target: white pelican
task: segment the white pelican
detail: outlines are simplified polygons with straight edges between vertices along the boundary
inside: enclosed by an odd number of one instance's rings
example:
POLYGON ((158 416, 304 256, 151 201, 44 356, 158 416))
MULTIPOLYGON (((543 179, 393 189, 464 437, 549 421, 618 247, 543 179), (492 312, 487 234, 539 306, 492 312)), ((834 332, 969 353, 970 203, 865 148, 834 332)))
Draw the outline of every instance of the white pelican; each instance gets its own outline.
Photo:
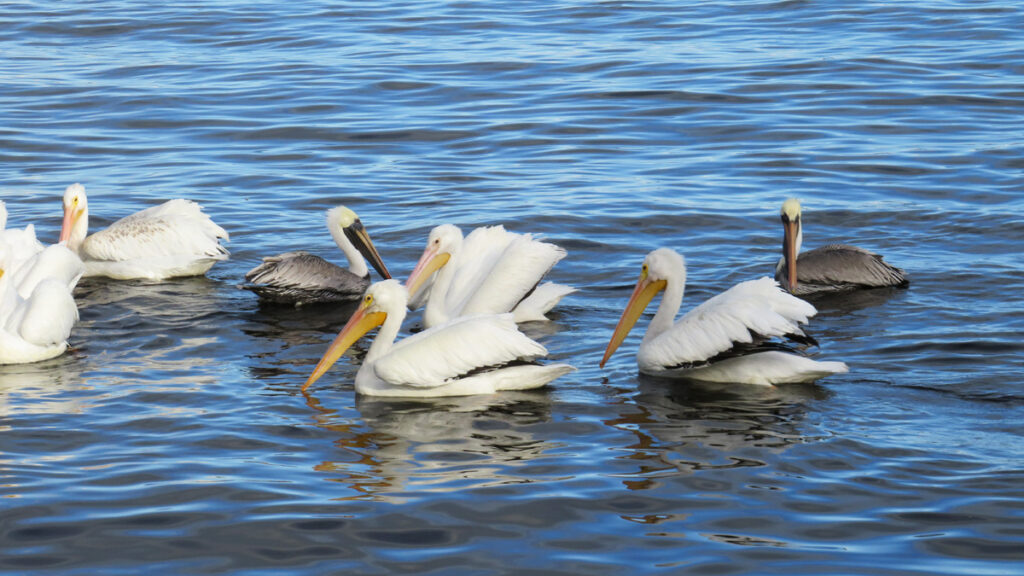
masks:
POLYGON ((5 229, 7 214, 4 202, 0 200, 0 245, 5 253, 5 272, 8 277, 8 281, 22 298, 28 298, 39 283, 44 279, 52 277, 62 281, 72 290, 84 272, 84 266, 78 256, 65 246, 58 244, 45 246, 36 239, 34 226, 30 224, 23 230, 15 229, 5 229))
POLYGON ((43 250, 44 246, 37 240, 34 225, 30 224, 23 229, 6 229, 8 215, 5 203, 0 200, 0 243, 6 244, 9 270, 17 269, 21 263, 43 250))
POLYGON ((429 235, 426 248, 406 283, 412 300, 416 300, 430 277, 437 273, 430 288, 422 321, 427 328, 461 316, 512 312, 516 322, 547 320, 545 314, 565 296, 576 289, 550 282, 539 284, 544 275, 566 255, 565 249, 533 239, 532 235, 512 233, 499 226, 477 228, 464 239, 461 230, 454 225, 446 224, 434 228, 429 235))
POLYGON ((343 206, 339 206, 326 212, 327 227, 338 246, 348 259, 349 269, 344 269, 317 256, 304 251, 289 252, 263 259, 263 263, 249 271, 245 278, 249 283, 244 287, 253 291, 262 299, 272 302, 299 305, 314 303, 359 300, 370 283, 365 257, 385 280, 391 277, 362 223, 354 211, 343 206))
POLYGON ((175 199, 135 213, 116 221, 107 228, 86 237, 88 226, 88 206, 84 187, 76 183, 67 188, 63 199, 64 217, 60 240, 79 255, 85 263, 87 276, 104 276, 117 279, 141 279, 160 280, 176 277, 204 275, 216 262, 227 259, 229 253, 217 240, 229 238, 227 232, 213 222, 194 201, 175 199))
POLYGON ((20 297, 27 299, 42 281, 48 279, 55 279, 66 285, 69 291, 73 290, 86 270, 84 264, 78 256, 64 245, 55 244, 46 247, 20 262, 15 266, 9 267, 12 283, 20 297))
POLYGON ((384 280, 370 286, 357 309, 323 356, 302 388, 303 392, 327 371, 346 350, 363 335, 375 327, 382 326, 369 349, 355 379, 355 390, 361 394, 377 396, 410 397, 460 396, 537 388, 575 369, 567 364, 540 365, 533 361, 547 355, 546 349, 520 332, 510 314, 464 317, 423 331, 394 343, 400 327, 406 315, 407 291, 397 280, 384 280))
POLYGON ((26 300, 19 295, 11 277, 6 271, 9 254, 6 245, 0 245, 0 364, 16 364, 42 361, 62 354, 67 348, 67 339, 73 326, 78 319, 78 312, 68 284, 56 278, 46 278, 37 282, 26 300))
POLYGON ((829 244, 801 254, 802 236, 801 205, 797 199, 791 198, 782 203, 781 216, 784 229, 783 254, 776 266, 775 278, 793 294, 803 296, 851 289, 893 286, 907 286, 909 282, 904 271, 886 263, 881 255, 853 246, 841 244, 829 244))
POLYGON ((601 368, 622 342, 645 308, 658 292, 665 291, 662 301, 640 345, 637 360, 641 372, 650 375, 716 382, 767 384, 810 382, 833 373, 848 372, 847 366, 841 362, 819 362, 806 357, 784 343, 785 338, 800 343, 814 343, 798 327, 817 312, 812 305, 781 290, 777 284, 767 277, 741 283, 699 305, 673 323, 683 298, 686 274, 684 258, 672 249, 662 248, 652 252, 645 258, 637 284, 600 363, 601 368))

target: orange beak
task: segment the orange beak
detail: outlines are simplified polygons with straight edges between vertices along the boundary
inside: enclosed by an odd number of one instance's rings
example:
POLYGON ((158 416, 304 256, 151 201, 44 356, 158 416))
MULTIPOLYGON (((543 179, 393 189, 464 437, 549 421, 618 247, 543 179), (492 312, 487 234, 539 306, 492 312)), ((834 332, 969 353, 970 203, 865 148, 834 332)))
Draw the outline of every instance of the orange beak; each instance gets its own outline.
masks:
POLYGON ((70 237, 73 228, 78 219, 81 215, 81 211, 76 209, 76 208, 65 205, 61 232, 59 239, 59 243, 66 244, 70 237))
POLYGON ((797 249, 796 242, 798 231, 798 221, 785 219, 783 221, 784 228, 783 249, 783 253, 785 260, 785 269, 789 292, 794 292, 797 287, 797 260, 798 256, 796 252, 797 249))
POLYGON ((318 363, 314 370, 300 390, 305 393, 308 387, 321 377, 337 360, 347 350, 364 335, 372 329, 380 325, 385 321, 387 314, 383 312, 366 313, 366 302, 364 301, 348 321, 334 340, 318 363))
POLYGON ((650 281, 646 269, 642 273, 610 340, 599 366, 603 368, 606 362, 621 344, 654 296, 665 289, 667 285, 667 280, 650 281))
POLYGON ((438 248, 433 245, 428 245, 414 269, 410 274, 405 284, 411 301, 429 277, 440 268, 447 264, 451 256, 449 253, 438 253, 438 248))

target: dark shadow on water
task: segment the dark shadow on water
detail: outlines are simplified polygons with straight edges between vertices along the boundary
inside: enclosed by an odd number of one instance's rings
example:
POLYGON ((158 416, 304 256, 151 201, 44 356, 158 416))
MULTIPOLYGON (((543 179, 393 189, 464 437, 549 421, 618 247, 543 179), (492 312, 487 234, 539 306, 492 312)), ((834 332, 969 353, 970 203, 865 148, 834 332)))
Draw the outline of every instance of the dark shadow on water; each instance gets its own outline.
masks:
POLYGON ((808 404, 828 399, 829 390, 813 384, 769 386, 712 383, 662 379, 638 374, 636 394, 621 403, 618 417, 604 423, 633 434, 636 442, 626 447, 627 454, 621 457, 637 463, 637 471, 624 482, 630 489, 643 489, 651 485, 651 479, 683 473, 691 474, 701 470, 761 466, 791 446, 818 440, 823 436, 816 431, 807 431, 803 421, 808 404))
POLYGON ((890 287, 884 287, 862 290, 853 290, 801 297, 814 305, 819 311, 819 317, 827 317, 845 314, 871 307, 880 306, 905 293, 908 288, 890 287))
POLYGON ((297 307, 288 305, 258 303, 255 309, 243 315, 250 325, 245 331, 248 335, 266 337, 277 337, 298 331, 312 331, 326 333, 336 333, 341 329, 357 308, 358 302, 328 303, 297 307))
MULTIPOLYGON (((246 355, 253 361, 247 364, 247 369, 251 376, 265 382, 268 386, 294 388, 301 385, 326 349, 330 341, 344 325, 355 310, 359 302, 347 302, 298 307, 282 305, 258 305, 241 313, 240 331, 245 335, 246 355)), ((370 344, 370 338, 364 338, 355 344, 338 362, 318 385, 327 386, 336 381, 342 370, 341 364, 360 364, 370 344)))

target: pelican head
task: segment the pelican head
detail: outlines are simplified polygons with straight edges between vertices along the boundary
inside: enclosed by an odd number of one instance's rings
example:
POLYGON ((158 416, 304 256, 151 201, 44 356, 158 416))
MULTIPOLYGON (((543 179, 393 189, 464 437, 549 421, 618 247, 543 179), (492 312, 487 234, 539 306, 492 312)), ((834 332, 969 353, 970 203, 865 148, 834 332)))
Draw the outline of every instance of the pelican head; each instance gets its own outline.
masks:
POLYGON ((332 235, 337 239, 342 236, 359 251, 362 256, 367 260, 384 279, 390 279, 391 275, 384 264, 369 235, 356 213, 352 210, 344 206, 338 206, 327 211, 326 215, 327 225, 332 235))
POLYGON ((406 282, 410 298, 414 297, 429 277, 447 263, 460 246, 463 238, 461 230, 456 226, 449 224, 444 224, 436 227, 430 232, 425 250, 406 282))
POLYGON ((679 253, 669 248, 660 248, 653 251, 646 256, 642 265, 639 279, 610 340, 600 364, 602 368, 607 361, 624 340, 647 306, 658 293, 665 290, 670 280, 685 285, 685 260, 679 253))
POLYGON ((783 258, 786 272, 785 276, 788 290, 792 293, 797 289, 797 261, 802 239, 801 208, 800 202, 794 198, 790 198, 783 203, 780 214, 784 229, 783 248, 783 258))
POLYGON ((59 241, 77 253, 86 236, 88 224, 88 215, 87 200, 84 186, 76 182, 66 188, 63 198, 63 206, 64 216, 59 241))
POLYGON ((389 279, 374 283, 368 288, 356 310, 328 348, 301 389, 303 393, 336 362, 338 358, 366 333, 384 323, 390 314, 403 314, 407 301, 407 291, 397 280, 389 279))

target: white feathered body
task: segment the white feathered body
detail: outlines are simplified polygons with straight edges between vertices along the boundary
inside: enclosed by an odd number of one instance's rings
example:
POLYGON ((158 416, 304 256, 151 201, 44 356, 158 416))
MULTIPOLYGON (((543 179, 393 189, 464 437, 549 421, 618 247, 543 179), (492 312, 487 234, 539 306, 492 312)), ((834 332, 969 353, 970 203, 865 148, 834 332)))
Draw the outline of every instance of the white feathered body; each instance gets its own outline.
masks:
POLYGON ((83 263, 70 249, 62 245, 43 246, 36 239, 33 225, 29 225, 23 230, 0 230, 0 364, 15 364, 37 362, 58 356, 67 349, 67 339, 78 318, 78 311, 71 292, 84 271, 83 263))
POLYGON ((64 245, 54 244, 46 247, 20 263, 12 272, 13 281, 19 295, 23 298, 29 298, 37 286, 45 279, 55 279, 67 286, 69 293, 74 289, 86 270, 84 264, 76 254, 64 245))
POLYGON ((540 387, 575 368, 565 364, 532 364, 528 362, 547 355, 546 349, 520 332, 511 314, 461 317, 445 324, 428 329, 404 339, 392 346, 394 335, 386 324, 376 338, 356 376, 355 389, 362 394, 378 396, 421 397, 458 396, 492 393, 503 390, 522 390, 540 387))
POLYGON ((103 276, 119 279, 143 279, 160 280, 169 278, 204 274, 217 262, 228 258, 229 252, 218 242, 229 238, 228 233, 209 218, 195 202, 183 199, 174 199, 120 219, 107 228, 88 236, 81 245, 80 254, 86 266, 86 276, 103 276))
POLYGON ((657 376, 683 377, 703 381, 767 384, 810 382, 832 373, 848 371, 843 362, 821 362, 796 354, 774 350, 761 351, 715 359, 740 345, 755 344, 755 340, 782 338, 788 334, 803 335, 800 326, 817 313, 814 306, 783 291, 774 280, 765 278, 743 282, 695 307, 664 331, 648 330, 639 349, 637 360, 641 372, 657 376))
POLYGON ((0 279, 0 298, 4 303, 0 308, 7 311, 0 317, 0 364, 15 364, 37 362, 58 356, 67 350, 67 339, 78 318, 78 312, 70 290, 65 282, 52 278, 44 279, 36 285, 28 299, 21 298, 11 284, 0 279))
POLYGON ((545 314, 574 288, 549 282, 539 286, 542 279, 558 261, 565 257, 566 251, 559 246, 534 239, 532 235, 508 232, 503 226, 490 226, 475 229, 463 241, 461 246, 445 267, 437 273, 423 316, 425 326, 436 326, 456 317, 512 312, 516 322, 546 320, 545 314))
POLYGON ((21 269, 23 265, 44 250, 44 245, 38 241, 35 232, 34 225, 30 224, 23 229, 0 229, 0 243, 5 247, 8 272, 21 269))

